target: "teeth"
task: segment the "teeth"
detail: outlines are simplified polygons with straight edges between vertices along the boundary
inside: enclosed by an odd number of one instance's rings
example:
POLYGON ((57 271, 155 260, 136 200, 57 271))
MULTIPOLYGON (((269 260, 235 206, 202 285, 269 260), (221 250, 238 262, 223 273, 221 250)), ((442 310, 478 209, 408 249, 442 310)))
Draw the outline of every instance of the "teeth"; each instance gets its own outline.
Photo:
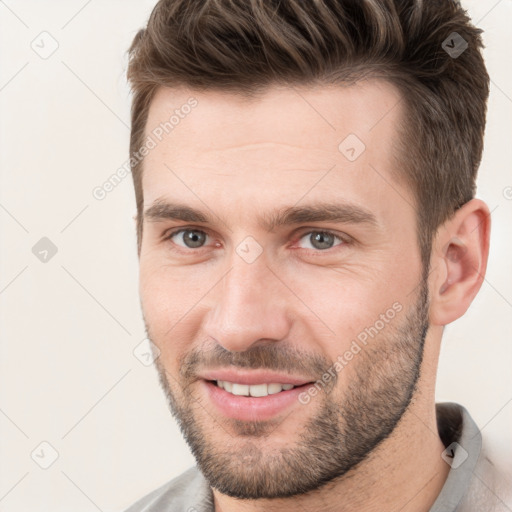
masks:
POLYGON ((249 386, 249 390, 250 396, 255 397, 263 397, 268 395, 268 388, 267 384, 261 384, 257 385, 253 385, 249 386))
POLYGON ((247 385, 218 380, 216 381, 218 386, 231 393, 238 396, 264 397, 273 394, 292 389, 295 386, 291 384, 282 384, 276 383, 252 385, 247 385))
POLYGON ((242 396, 248 396, 250 387, 249 385, 245 385, 241 384, 233 383, 231 393, 235 395, 242 396))
POLYGON ((280 392, 283 388, 281 384, 277 384, 273 383, 275 384, 268 384, 268 394, 275 394, 280 392))

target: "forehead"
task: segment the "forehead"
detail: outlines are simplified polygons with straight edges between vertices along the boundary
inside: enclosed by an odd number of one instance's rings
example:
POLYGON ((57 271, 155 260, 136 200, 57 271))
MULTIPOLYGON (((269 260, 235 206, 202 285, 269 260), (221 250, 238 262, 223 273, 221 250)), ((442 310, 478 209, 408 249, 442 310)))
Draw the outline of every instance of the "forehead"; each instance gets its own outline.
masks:
POLYGON ((283 142, 301 142, 308 147, 317 146, 330 150, 344 133, 355 133, 366 141, 371 142, 373 132, 378 136, 393 130, 401 111, 401 98, 397 89, 386 81, 374 79, 359 82, 353 85, 307 86, 298 87, 278 86, 271 87, 252 99, 231 93, 213 90, 201 92, 185 88, 159 88, 151 102, 146 129, 148 133, 155 127, 166 123, 175 114, 172 123, 172 138, 181 142, 174 150, 190 148, 218 149, 264 141, 283 142), (192 108, 186 107, 192 97, 198 104, 192 108))
POLYGON ((248 99, 226 92, 160 88, 151 102, 145 134, 155 140, 155 146, 145 158, 143 180, 145 207, 167 194, 174 199, 184 195, 198 206, 198 197, 216 197, 220 204, 233 203, 233 196, 251 198, 262 208, 267 200, 271 204, 294 202, 307 193, 309 200, 321 194, 331 200, 342 194, 347 201, 360 203, 378 199, 392 182, 395 189, 400 188, 399 196, 410 196, 409 192, 395 181, 397 127, 403 114, 400 96, 395 87, 385 81, 371 80, 348 86, 272 87, 256 98, 248 99))

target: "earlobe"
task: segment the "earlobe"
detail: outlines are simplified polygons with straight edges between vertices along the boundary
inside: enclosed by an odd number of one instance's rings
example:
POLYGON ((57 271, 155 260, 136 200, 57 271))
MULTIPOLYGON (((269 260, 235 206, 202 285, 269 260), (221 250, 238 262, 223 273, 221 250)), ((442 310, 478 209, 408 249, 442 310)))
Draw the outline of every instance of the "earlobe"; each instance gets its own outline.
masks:
POLYGON ((445 325, 452 322, 463 315, 467 310, 480 288, 484 279, 487 263, 489 247, 490 223, 490 213, 486 204, 481 200, 473 199, 460 208, 453 216, 439 228, 435 239, 432 258, 437 261, 431 263, 439 270, 435 274, 431 283, 431 323, 435 325, 445 325))

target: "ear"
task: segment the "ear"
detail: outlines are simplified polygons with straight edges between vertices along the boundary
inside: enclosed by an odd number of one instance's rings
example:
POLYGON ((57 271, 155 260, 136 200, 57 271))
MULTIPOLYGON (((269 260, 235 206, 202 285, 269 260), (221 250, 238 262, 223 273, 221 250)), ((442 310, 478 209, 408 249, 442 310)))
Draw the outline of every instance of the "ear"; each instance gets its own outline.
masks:
POLYGON ((482 285, 486 270, 489 250, 490 228, 490 212, 488 206, 482 201, 478 199, 472 199, 456 211, 454 215, 439 228, 435 237, 432 250, 431 261, 432 274, 429 279, 430 295, 430 324, 443 326, 452 322, 463 315, 467 310, 482 285))

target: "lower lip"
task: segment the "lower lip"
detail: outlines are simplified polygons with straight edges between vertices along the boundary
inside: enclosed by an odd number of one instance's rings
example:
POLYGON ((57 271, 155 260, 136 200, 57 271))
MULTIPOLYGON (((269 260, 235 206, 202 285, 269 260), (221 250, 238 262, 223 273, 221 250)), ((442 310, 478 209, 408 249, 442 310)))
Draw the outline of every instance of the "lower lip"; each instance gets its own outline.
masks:
POLYGON ((281 392, 263 397, 250 397, 234 395, 219 387, 210 381, 203 380, 201 382, 211 400, 224 416, 244 421, 262 421, 270 419, 290 407, 294 404, 299 403, 299 395, 312 385, 309 383, 281 392))

